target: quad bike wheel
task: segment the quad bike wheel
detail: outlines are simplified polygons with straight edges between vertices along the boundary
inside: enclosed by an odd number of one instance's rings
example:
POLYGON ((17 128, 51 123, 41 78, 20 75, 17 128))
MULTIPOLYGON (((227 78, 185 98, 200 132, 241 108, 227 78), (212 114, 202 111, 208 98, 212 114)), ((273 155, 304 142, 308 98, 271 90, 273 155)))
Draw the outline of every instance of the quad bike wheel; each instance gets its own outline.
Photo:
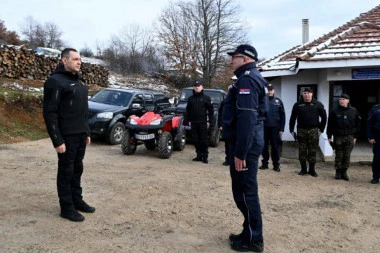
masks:
POLYGON ((167 131, 166 131, 162 133, 161 136, 158 141, 158 146, 159 156, 162 158, 169 158, 171 155, 173 151, 173 141, 171 133, 167 131))
POLYGON ((108 136, 107 137, 107 142, 112 145, 120 144, 122 140, 125 128, 124 124, 121 122, 117 122, 112 128, 108 136))
POLYGON ((175 151, 181 151, 185 148, 186 140, 186 133, 184 127, 181 127, 178 134, 179 135, 177 140, 174 143, 174 147, 173 147, 175 151))
POLYGON ((137 146, 134 142, 133 139, 134 138, 130 136, 130 134, 129 130, 125 130, 121 141, 121 148, 124 154, 127 155, 131 155, 135 153, 137 146))

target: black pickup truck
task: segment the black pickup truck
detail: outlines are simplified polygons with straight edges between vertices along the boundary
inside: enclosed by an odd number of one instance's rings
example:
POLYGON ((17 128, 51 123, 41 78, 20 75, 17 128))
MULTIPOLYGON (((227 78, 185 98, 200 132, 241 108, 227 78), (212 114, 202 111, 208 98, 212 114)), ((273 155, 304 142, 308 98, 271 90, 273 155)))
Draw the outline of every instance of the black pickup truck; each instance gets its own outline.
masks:
MULTIPOLYGON (((227 94, 226 92, 220 89, 202 89, 206 95, 210 96, 212 103, 214 107, 214 118, 210 125, 209 130, 209 145, 212 147, 217 147, 219 143, 221 137, 221 133, 218 127, 218 111, 222 101, 224 100, 227 94)), ((186 111, 187 101, 189 97, 193 94, 193 87, 186 87, 188 88, 183 88, 176 107, 169 107, 164 110, 164 113, 182 114, 186 118, 186 111)), ((185 125, 186 135, 189 140, 191 137, 190 127, 187 125, 185 125)))
POLYGON ((154 92, 146 90, 114 88, 107 88, 100 91, 90 98, 88 103, 89 107, 89 124, 91 137, 97 138, 104 137, 109 144, 120 144, 124 133, 126 121, 130 115, 142 116, 145 112, 150 111, 159 112, 170 105, 168 98, 166 95, 160 92, 154 92))

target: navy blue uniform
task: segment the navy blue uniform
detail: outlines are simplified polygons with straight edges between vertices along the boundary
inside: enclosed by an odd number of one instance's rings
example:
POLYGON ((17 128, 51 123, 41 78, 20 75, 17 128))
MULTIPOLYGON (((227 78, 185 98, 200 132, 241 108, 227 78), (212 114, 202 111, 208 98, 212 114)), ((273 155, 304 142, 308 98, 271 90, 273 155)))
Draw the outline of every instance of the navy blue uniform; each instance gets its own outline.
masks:
POLYGON ((238 78, 229 91, 224 103, 222 124, 223 130, 223 136, 229 144, 230 171, 232 182, 232 190, 235 203, 244 216, 243 231, 243 236, 248 240, 252 242, 259 241, 263 241, 262 228, 262 221, 260 205, 258 193, 257 172, 258 166, 258 159, 261 153, 264 144, 263 133, 263 122, 265 118, 267 110, 267 97, 266 82, 261 76, 254 63, 249 63, 242 66, 235 71, 235 74, 238 78), (239 172, 235 170, 234 156, 242 160, 246 160, 246 168, 239 172))
POLYGON ((266 120, 264 122, 264 142, 265 142, 262 154, 263 158, 262 163, 263 168, 268 167, 269 155, 268 147, 270 142, 271 148, 271 156, 273 164, 275 168, 279 168, 280 162, 280 158, 279 145, 281 141, 280 139, 279 132, 284 132, 285 122, 285 112, 283 102, 278 98, 273 96, 268 98, 268 112, 266 120))
POLYGON ((368 116, 367 123, 367 135, 369 140, 374 138, 375 142, 373 145, 373 152, 374 156, 373 157, 372 168, 373 176, 373 180, 378 182, 380 178, 380 105, 375 105, 370 111, 368 116))

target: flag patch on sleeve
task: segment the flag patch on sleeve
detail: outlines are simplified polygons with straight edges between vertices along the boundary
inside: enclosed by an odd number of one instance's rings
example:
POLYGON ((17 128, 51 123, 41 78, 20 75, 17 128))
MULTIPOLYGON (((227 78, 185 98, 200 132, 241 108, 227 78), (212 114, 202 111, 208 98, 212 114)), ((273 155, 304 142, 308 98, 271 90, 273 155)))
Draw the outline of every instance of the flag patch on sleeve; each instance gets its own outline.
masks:
POLYGON ((239 94, 250 94, 250 89, 248 88, 240 88, 239 90, 239 94))

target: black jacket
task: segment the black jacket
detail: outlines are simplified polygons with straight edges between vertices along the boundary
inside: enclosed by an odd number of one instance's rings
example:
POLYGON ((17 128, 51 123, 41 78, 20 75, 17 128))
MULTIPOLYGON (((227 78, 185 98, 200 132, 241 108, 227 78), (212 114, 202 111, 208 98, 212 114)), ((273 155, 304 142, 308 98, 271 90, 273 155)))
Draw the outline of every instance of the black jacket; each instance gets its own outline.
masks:
POLYGON ((64 66, 60 64, 55 71, 51 75, 44 85, 43 115, 48 132, 54 146, 57 147, 64 143, 64 136, 72 134, 85 133, 89 136, 88 113, 88 89, 84 82, 80 81, 80 75, 65 71, 64 66))
POLYGON ((201 92, 197 93, 193 91, 193 95, 188 98, 188 100, 186 108, 186 123, 190 122, 193 123, 202 123, 213 122, 213 118, 214 110, 213 106, 211 103, 211 98, 208 96, 204 94, 203 89, 201 92))
POLYGON ((355 108, 348 105, 348 107, 344 107, 340 106, 332 111, 329 116, 327 128, 327 135, 330 140, 333 135, 336 136, 354 135, 355 139, 359 137, 360 123, 361 119, 358 112, 355 108))
POLYGON ((305 102, 302 97, 298 102, 295 103, 292 109, 291 115, 289 123, 289 129, 292 133, 294 130, 296 119, 297 121, 297 128, 305 129, 318 128, 321 133, 323 132, 326 125, 327 119, 327 115, 325 110, 323 104, 313 98, 311 102, 305 102))

